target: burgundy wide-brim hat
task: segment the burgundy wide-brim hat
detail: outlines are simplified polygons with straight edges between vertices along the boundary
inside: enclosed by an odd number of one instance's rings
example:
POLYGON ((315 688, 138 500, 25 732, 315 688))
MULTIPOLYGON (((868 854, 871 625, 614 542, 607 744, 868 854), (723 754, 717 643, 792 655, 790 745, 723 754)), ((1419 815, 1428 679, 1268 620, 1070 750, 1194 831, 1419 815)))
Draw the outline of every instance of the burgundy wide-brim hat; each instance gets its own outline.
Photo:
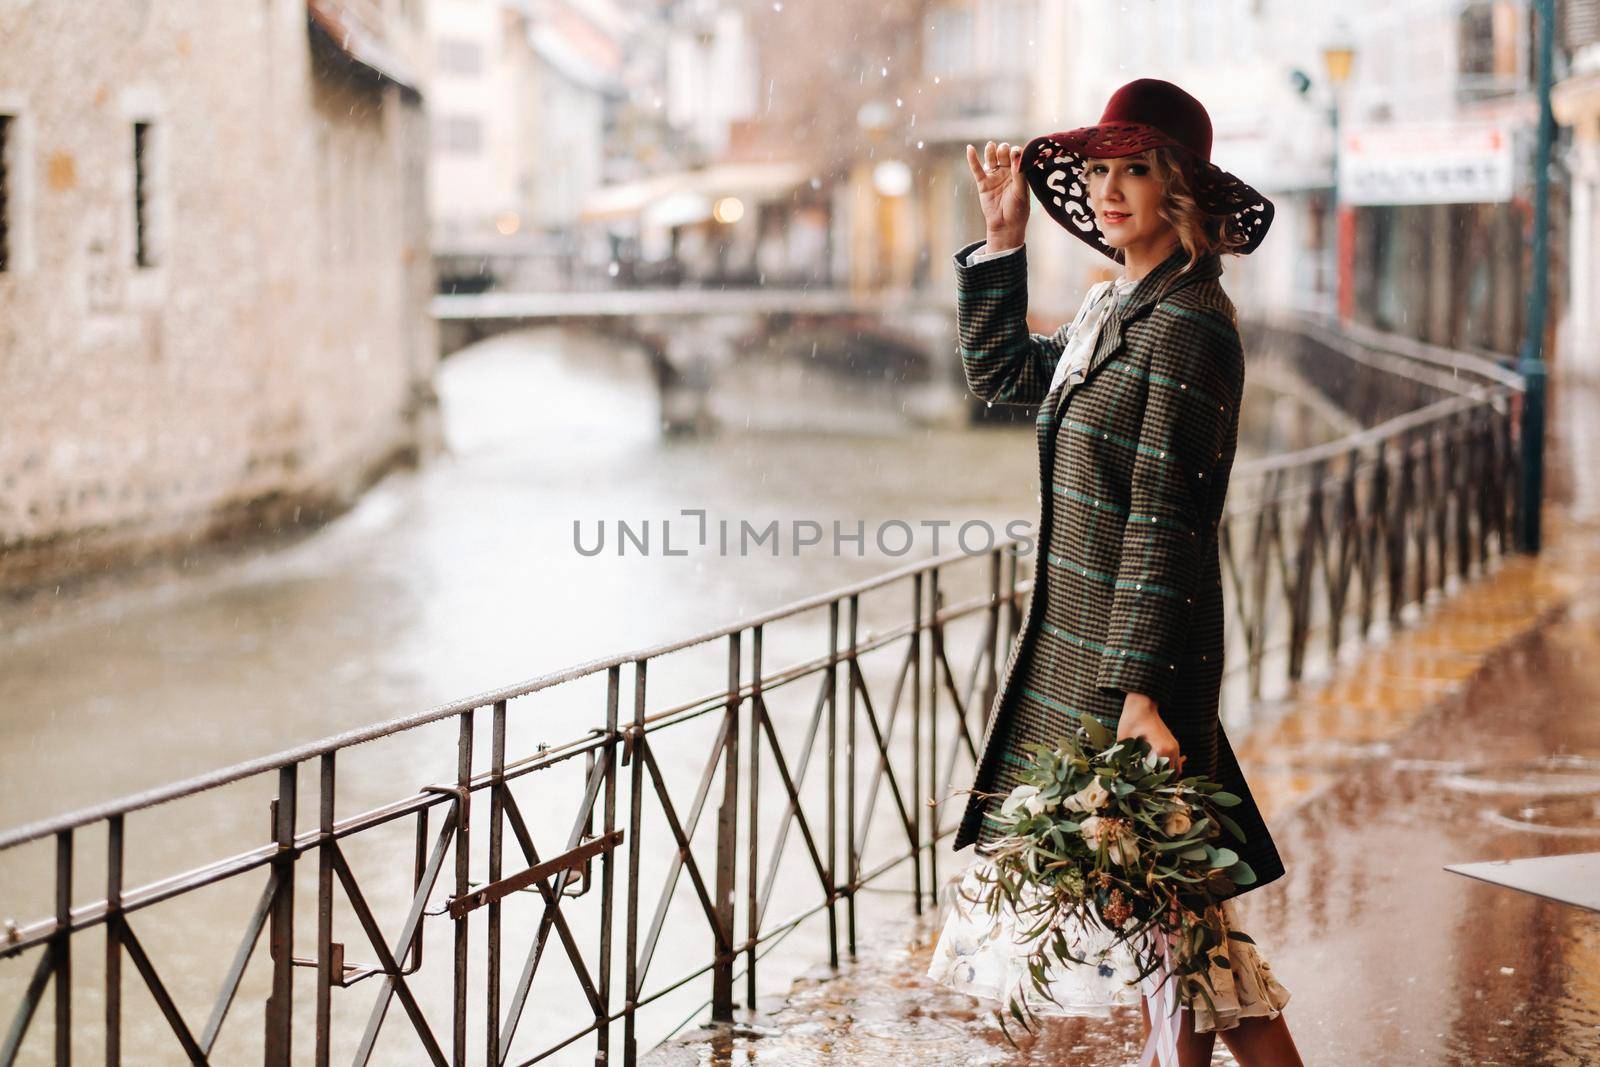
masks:
POLYGON ((1130 82, 1113 93, 1098 124, 1035 138, 1025 146, 1020 165, 1030 187, 1049 215, 1071 233, 1114 260, 1118 252, 1105 241, 1089 203, 1087 184, 1080 172, 1090 158, 1119 158, 1159 147, 1175 148, 1200 208, 1212 215, 1231 215, 1245 240, 1236 250, 1242 253, 1254 252, 1266 235, 1275 211, 1272 202, 1240 179, 1210 162, 1212 129, 1208 114, 1198 100, 1171 82, 1146 78, 1130 82))

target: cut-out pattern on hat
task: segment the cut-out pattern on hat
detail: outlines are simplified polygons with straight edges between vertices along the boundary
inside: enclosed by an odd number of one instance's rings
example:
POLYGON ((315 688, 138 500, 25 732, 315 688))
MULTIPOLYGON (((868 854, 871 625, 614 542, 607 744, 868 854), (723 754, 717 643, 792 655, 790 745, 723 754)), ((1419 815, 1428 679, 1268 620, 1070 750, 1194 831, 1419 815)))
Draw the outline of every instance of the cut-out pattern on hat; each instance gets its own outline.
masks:
POLYGON ((1080 173, 1089 158, 1117 158, 1159 147, 1175 148, 1187 165, 1197 203, 1209 214, 1231 216, 1244 241, 1236 250, 1247 255, 1259 246, 1272 222, 1274 204, 1247 184, 1207 160, 1200 159, 1160 131, 1139 123, 1105 123, 1060 137, 1044 135, 1027 143, 1020 166, 1035 196, 1058 224, 1109 258, 1116 259, 1117 251, 1105 241, 1089 204, 1087 185, 1080 173))

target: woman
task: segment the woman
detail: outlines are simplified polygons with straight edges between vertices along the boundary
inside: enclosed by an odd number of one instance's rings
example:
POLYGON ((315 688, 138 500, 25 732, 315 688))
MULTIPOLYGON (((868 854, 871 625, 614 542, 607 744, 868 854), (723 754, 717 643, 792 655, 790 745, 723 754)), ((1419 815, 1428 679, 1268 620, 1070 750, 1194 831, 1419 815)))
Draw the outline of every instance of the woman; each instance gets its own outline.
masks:
MULTIPOLYGON (((967 151, 987 226, 987 240, 957 252, 959 344, 968 384, 987 402, 1035 406, 1042 489, 1034 588, 986 729, 972 791, 953 847, 979 846, 965 877, 970 885, 998 831, 988 817, 1019 779, 1027 741, 1051 742, 1074 715, 1092 714, 1123 738, 1139 737, 1186 773, 1212 776, 1243 800, 1233 811, 1248 840, 1230 842, 1265 884, 1281 876, 1284 868, 1217 718, 1223 665, 1223 593, 1216 537, 1236 444, 1245 368, 1232 305, 1218 282, 1221 253, 1253 252, 1271 223, 1271 202, 1209 161, 1212 127, 1200 102, 1171 83, 1142 78, 1116 91, 1097 125, 1037 138, 1025 148, 993 143, 967 151), (1075 319, 1048 337, 1028 332, 1024 236, 1030 187, 1054 220, 1122 266, 1121 278, 1092 287, 1075 319)), ((1228 938, 1229 966, 1211 968, 1217 1008, 1182 1012, 1179 1063, 1207 1064, 1218 1033, 1245 1067, 1301 1063, 1281 1012, 1290 995, 1252 944, 1228 938)), ((952 893, 953 906, 928 974, 952 987, 1002 1000, 1017 988, 1020 955, 1003 913, 999 924, 952 893)), ((1114 1004, 1142 1003, 1126 949, 1096 967, 1074 966, 1051 985, 1069 1014, 1104 1013, 1114 1004)), ((1221 902, 1221 921, 1235 929, 1231 901, 1221 902)))

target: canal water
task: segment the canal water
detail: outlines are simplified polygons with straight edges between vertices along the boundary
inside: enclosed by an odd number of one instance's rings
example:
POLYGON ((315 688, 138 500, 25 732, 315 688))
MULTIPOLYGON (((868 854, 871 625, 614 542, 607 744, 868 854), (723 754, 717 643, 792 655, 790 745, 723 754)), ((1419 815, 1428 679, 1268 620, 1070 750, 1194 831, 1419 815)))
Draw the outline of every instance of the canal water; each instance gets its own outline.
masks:
MULTIPOLYGON (((665 438, 657 428, 658 402, 643 356, 594 338, 541 330, 488 342, 448 360, 438 375, 447 452, 420 470, 391 474, 347 514, 295 543, 200 566, 182 580, 95 596, 0 637, 0 732, 6 767, 0 825, 14 827, 607 655, 675 639, 869 577, 932 552, 928 522, 944 520, 942 553, 961 522, 978 518, 1000 533, 1010 521, 1033 522, 1037 476, 1031 427, 928 426, 904 417, 890 385, 854 393, 792 372, 768 386, 746 376, 718 401, 722 428, 704 437, 665 438), (782 554, 773 559, 770 543, 738 551, 739 523, 762 529, 777 520, 782 554), (896 519, 914 531, 910 551, 892 556, 873 542, 896 519), (648 549, 618 554, 618 521, 649 532, 648 549), (867 531, 865 548, 830 546, 834 521, 867 531), (794 550, 794 522, 819 523, 824 543, 794 550), (708 546, 698 542, 699 508, 711 526, 708 546), (592 546, 605 525, 605 550, 588 556, 577 548, 592 546), (720 549, 719 522, 729 522, 732 544, 720 549)), ((135 916, 133 924, 197 1030, 261 883, 252 879, 135 916)), ((129 822, 129 884, 262 843, 269 783, 244 783, 129 822)), ((454 777, 455 733, 446 725, 364 748, 340 763, 341 816, 454 777)), ((600 723, 603 678, 581 698, 544 701, 512 723, 511 757, 578 737, 600 723)), ((404 826, 359 862, 391 940, 405 909, 412 843, 404 826)), ((49 843, 13 855, 0 872, 0 916, 24 922, 50 913, 49 843)), ((689 892, 690 922, 667 924, 652 975, 672 976, 710 957, 704 922, 689 892)), ((218 1049, 242 1052, 259 1042, 264 943, 218 1049)), ((172 1062, 143 992, 128 1000, 128 1062, 172 1062)), ((98 1056, 97 947, 76 963, 82 1056, 98 1056)), ((569 1024, 586 1010, 568 988, 538 997, 517 1047, 538 1047, 535 1031, 569 1024)), ((708 733, 678 750, 663 742, 679 808, 691 802, 708 733)), ((99 900, 104 835, 81 834, 75 900, 99 900)), ((431 934, 426 988, 448 1001, 449 937, 431 934)), ((337 991, 343 1030, 358 1032, 377 982, 337 991)), ((567 824, 555 806, 529 812, 545 855, 561 850, 567 824)), ((0 1001, 15 1005, 36 953, 0 964, 0 1001)), ((297 955, 314 955, 314 864, 307 864, 297 955)), ((51 1017, 45 1004, 21 1062, 44 1062, 51 1017)), ((404 1050, 408 1021, 396 1003, 379 1047, 404 1050)), ((301 827, 315 826, 315 773, 302 775, 301 827)), ((820 655, 817 623, 803 636, 768 650, 820 655)), ((793 960, 815 961, 819 944, 796 935, 784 947, 793 960)), ((715 655, 698 660, 697 692, 718 684, 715 655)), ((353 925, 343 932, 353 963, 371 962, 353 925)), ((671 1009, 687 1016, 699 1002, 686 992, 671 1009)), ((631 709, 631 673, 623 672, 623 715, 631 709)), ((766 775, 762 792, 778 802, 776 775, 766 775)), ((554 940, 547 969, 566 970, 554 940)), ((448 1015, 434 1012, 433 1029, 447 1036, 448 1015)), ((520 948, 509 950, 508 975, 522 965, 520 948)), ((1260 440, 1241 442, 1240 459, 1260 449, 1260 440)), ((644 893, 647 923, 657 889, 644 893)), ((129 966, 124 988, 142 984, 129 966)))

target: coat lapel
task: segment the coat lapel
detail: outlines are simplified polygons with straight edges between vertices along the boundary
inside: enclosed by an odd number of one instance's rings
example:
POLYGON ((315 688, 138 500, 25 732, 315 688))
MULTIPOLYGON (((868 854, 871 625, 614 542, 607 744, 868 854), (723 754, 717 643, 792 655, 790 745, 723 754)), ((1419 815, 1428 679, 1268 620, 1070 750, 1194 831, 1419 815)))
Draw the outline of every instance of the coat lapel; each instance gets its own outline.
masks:
MULTIPOLYGON (((1122 348, 1127 325, 1146 312, 1165 296, 1192 282, 1220 276, 1220 257, 1214 254, 1202 256, 1191 271, 1180 273, 1188 254, 1180 245, 1169 257, 1142 278, 1120 305, 1109 310, 1100 330, 1095 347, 1078 388, 1084 387, 1096 370, 1122 348)), ((1053 417, 1058 417, 1060 401, 1069 390, 1063 384, 1046 401, 1053 417)))

